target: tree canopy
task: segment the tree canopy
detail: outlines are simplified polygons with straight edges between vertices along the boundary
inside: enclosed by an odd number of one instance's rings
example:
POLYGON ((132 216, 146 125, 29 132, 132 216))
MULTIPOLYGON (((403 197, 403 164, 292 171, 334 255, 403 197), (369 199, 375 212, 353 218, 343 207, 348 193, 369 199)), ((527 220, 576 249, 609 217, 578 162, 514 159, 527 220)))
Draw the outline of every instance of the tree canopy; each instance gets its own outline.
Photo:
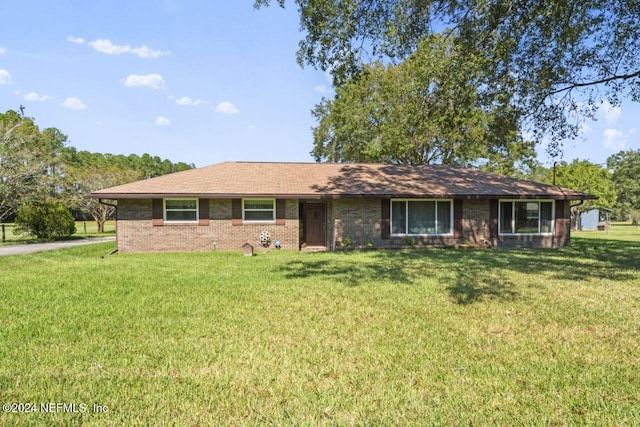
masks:
POLYGON ((5 113, 0 113, 0 221, 13 216, 22 204, 31 203, 35 206, 46 206, 51 203, 62 203, 68 208, 79 210, 94 217, 98 223, 100 229, 114 209, 100 204, 95 200, 88 197, 89 193, 107 187, 193 168, 194 164, 176 163, 146 153, 140 156, 133 153, 129 156, 78 151, 73 147, 66 145, 68 137, 56 128, 39 129, 32 118, 25 117, 21 108, 20 112, 10 110, 5 113))
POLYGON ((640 150, 629 150, 627 151, 622 151, 608 158, 607 162, 609 168, 613 170, 613 182, 618 190, 618 205, 625 213, 632 209, 636 210, 640 210, 640 150))
POLYGON ((417 51, 399 65, 384 65, 378 62, 364 66, 361 76, 338 88, 334 100, 323 100, 312 113, 318 120, 318 126, 314 128, 314 148, 312 153, 316 160, 422 164, 437 163, 481 166, 509 174, 519 162, 527 162, 535 157, 534 143, 524 141, 518 128, 518 114, 506 99, 504 103, 495 102, 490 106, 483 106, 475 82, 478 63, 468 60, 448 36, 435 35, 423 39, 417 51))
POLYGON ((13 110, 9 110, 5 113, 0 113, 0 221, 14 214, 19 204, 34 198, 43 197, 55 190, 60 174, 60 168, 61 154, 67 137, 55 128, 48 128, 41 131, 36 125, 34 121, 13 110))
POLYGON ((602 208, 613 208, 616 204, 618 194, 610 171, 601 165, 595 164, 585 160, 573 160, 571 163, 561 162, 557 164, 556 173, 556 182, 558 186, 569 188, 598 196, 598 200, 587 200, 582 204, 578 206, 578 211, 587 211, 595 207, 602 208))
MULTIPOLYGON (((338 88, 365 70, 365 64, 377 59, 398 64, 415 52, 424 38, 449 29, 461 51, 480 66, 477 87, 485 105, 489 105, 506 95, 518 110, 521 128, 529 132, 537 143, 547 139, 551 155, 560 152, 562 140, 577 136, 581 119, 593 116, 605 99, 616 106, 625 95, 637 102, 640 97, 640 0, 623 0, 614 2, 602 0, 521 1, 513 0, 352 0, 336 2, 332 0, 292 0, 300 13, 300 25, 306 36, 301 40, 297 58, 300 65, 311 65, 331 72, 338 88)), ((286 0, 254 0, 257 8, 276 3, 284 8, 286 0)))

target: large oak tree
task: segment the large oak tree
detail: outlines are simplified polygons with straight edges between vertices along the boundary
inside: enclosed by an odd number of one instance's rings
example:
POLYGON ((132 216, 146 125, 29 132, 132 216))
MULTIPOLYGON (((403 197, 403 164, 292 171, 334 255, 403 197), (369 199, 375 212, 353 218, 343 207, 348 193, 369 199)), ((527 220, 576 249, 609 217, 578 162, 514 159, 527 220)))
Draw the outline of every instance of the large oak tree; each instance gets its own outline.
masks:
POLYGON ((516 168, 535 158, 534 144, 523 139, 518 128, 518 114, 507 99, 485 106, 477 87, 478 63, 466 57, 448 35, 424 37, 416 52, 397 66, 378 63, 364 67, 361 76, 337 88, 335 99, 325 99, 313 112, 319 123, 314 129, 314 148, 312 152, 317 161, 373 162, 411 164, 445 163, 480 167, 512 175, 516 168))
MULTIPOLYGON (((538 142, 546 140, 552 154, 557 154, 564 139, 577 136, 581 119, 593 116, 604 100, 616 105, 623 96, 637 102, 640 97, 640 0, 568 0, 546 1, 508 0, 291 0, 299 10, 301 30, 305 33, 298 52, 298 62, 302 65, 311 65, 331 72, 338 87, 361 73, 365 64, 377 59, 399 63, 414 53, 425 37, 451 29, 455 37, 455 41, 468 57, 482 64, 478 88, 486 106, 507 95, 520 114, 520 125, 538 142)), ((256 0, 254 4, 258 7, 276 3, 284 8, 286 0, 256 0)))

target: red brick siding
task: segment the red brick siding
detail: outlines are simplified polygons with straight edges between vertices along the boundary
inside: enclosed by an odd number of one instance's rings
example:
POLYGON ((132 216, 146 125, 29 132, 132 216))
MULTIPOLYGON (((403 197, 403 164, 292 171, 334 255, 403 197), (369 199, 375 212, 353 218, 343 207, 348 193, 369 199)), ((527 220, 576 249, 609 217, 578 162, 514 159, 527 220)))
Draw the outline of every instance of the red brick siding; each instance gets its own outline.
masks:
POLYGON ((359 246, 364 244, 365 242, 370 241, 376 246, 380 246, 382 241, 380 228, 381 224, 381 207, 379 199, 337 199, 328 204, 329 244, 330 248, 335 248, 337 244, 343 241, 348 237, 352 240, 354 246, 359 246))
POLYGON ((244 224, 239 226, 232 225, 231 214, 231 200, 211 199, 209 203, 209 224, 205 226, 199 225, 170 224, 166 223, 162 226, 153 226, 151 220, 151 199, 134 200, 122 199, 118 201, 118 215, 117 228, 118 250, 122 252, 162 252, 185 251, 240 250, 245 241, 251 243, 257 250, 261 250, 259 235, 263 231, 270 231, 272 244, 268 249, 274 249, 274 240, 280 240, 283 249, 299 249, 299 242, 298 200, 294 199, 286 200, 286 216, 284 225, 269 223, 244 224))
MULTIPOLYGON (((121 199, 118 203, 118 216, 117 227, 118 249, 123 252, 199 251, 220 250, 240 250, 245 241, 251 243, 256 250, 262 250, 259 240, 260 231, 270 231, 272 242, 279 239, 284 250, 298 250, 300 234, 299 203, 297 199, 286 199, 285 225, 269 223, 232 225, 232 199, 210 199, 209 204, 209 224, 205 226, 200 225, 174 225, 152 226, 152 199, 136 200, 121 199)), ((491 239, 490 200, 462 200, 461 238, 451 236, 413 238, 418 246, 447 246, 466 243, 482 245, 487 242, 494 246, 507 247, 559 247, 569 244, 569 203, 557 204, 556 227, 564 225, 565 233, 558 233, 554 236, 501 236, 491 239)), ((334 199, 327 202, 327 244, 329 249, 333 249, 348 236, 356 247, 371 241, 375 247, 400 247, 404 239, 400 237, 382 238, 382 209, 380 199, 334 199)))
POLYGON ((462 215, 462 243, 481 244, 490 241, 490 200, 463 200, 462 215))

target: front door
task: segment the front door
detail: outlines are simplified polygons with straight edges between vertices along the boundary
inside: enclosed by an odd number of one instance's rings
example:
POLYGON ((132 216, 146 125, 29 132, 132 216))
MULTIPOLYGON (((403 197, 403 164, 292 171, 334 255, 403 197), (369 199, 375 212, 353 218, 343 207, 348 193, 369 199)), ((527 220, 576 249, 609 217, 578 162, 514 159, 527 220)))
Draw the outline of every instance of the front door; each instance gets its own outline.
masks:
POLYGON ((326 237, 325 233, 326 225, 325 226, 326 220, 325 216, 326 212, 326 205, 318 203, 306 203, 306 225, 305 229, 306 233, 306 242, 308 246, 326 246, 326 237))

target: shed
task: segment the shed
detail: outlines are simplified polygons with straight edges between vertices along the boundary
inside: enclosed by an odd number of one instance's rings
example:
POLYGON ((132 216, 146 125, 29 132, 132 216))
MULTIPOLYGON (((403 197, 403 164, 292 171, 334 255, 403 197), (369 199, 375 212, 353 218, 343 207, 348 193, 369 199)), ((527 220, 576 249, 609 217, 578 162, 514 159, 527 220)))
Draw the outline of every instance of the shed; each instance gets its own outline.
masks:
POLYGON ((610 214, 614 210, 606 208, 595 208, 597 209, 592 209, 586 212, 581 213, 579 218, 578 229, 582 231, 591 230, 603 230, 607 229, 610 221, 610 214))
POLYGON ((591 230, 597 230, 598 224, 600 221, 600 213, 598 209, 591 209, 591 210, 581 213, 579 219, 578 229, 582 231, 591 230))

